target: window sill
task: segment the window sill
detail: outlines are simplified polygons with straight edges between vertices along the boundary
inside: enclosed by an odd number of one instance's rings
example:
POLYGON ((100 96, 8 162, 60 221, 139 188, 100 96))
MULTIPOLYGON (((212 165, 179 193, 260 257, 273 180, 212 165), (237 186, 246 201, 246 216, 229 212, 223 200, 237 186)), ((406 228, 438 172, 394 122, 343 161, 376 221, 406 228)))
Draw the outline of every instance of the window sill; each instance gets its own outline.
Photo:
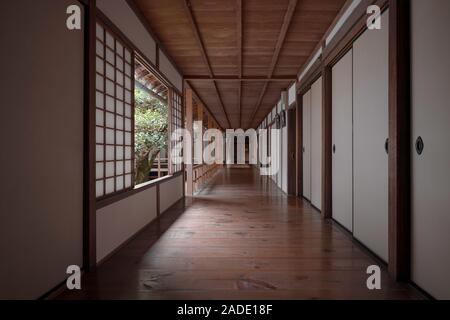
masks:
POLYGON ((153 180, 137 185, 133 188, 124 190, 114 194, 108 196, 96 202, 96 208, 97 210, 105 207, 134 195, 154 187, 158 187, 162 183, 169 181, 183 174, 183 170, 170 175, 166 176, 153 180))

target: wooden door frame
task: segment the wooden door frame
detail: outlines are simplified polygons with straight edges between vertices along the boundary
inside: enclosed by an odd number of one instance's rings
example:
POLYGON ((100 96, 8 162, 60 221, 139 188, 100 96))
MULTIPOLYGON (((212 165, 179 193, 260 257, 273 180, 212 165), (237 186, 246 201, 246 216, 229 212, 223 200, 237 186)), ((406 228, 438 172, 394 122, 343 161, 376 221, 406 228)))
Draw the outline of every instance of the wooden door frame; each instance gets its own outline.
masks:
POLYGON ((303 106, 302 97, 303 97, 300 93, 296 93, 296 155, 297 159, 296 164, 296 197, 302 197, 303 193, 303 154, 302 150, 303 142, 303 106))
POLYGON ((84 156, 83 193, 83 269, 88 272, 94 270, 97 264, 96 257, 96 185, 95 181, 96 177, 96 157, 96 145, 95 141, 96 125, 96 104, 96 29, 96 17, 97 13, 96 6, 96 0, 87 0, 83 2, 85 6, 85 64, 84 71, 85 75, 84 94, 84 156))
POLYGON ((297 111, 294 106, 291 108, 287 108, 286 112, 287 114, 287 155, 288 159, 287 176, 288 181, 287 185, 287 189, 288 195, 296 195, 296 182, 297 170, 295 157, 296 155, 296 139, 297 135, 296 128, 297 114, 296 116, 297 111))
POLYGON ((389 7, 389 126, 389 243, 389 261, 388 268, 391 275, 398 280, 405 281, 410 280, 411 258, 411 189, 410 185, 411 177, 410 167, 411 159, 411 134, 410 130, 411 100, 411 74, 410 69, 411 65, 410 26, 410 0, 389 0, 389 7))

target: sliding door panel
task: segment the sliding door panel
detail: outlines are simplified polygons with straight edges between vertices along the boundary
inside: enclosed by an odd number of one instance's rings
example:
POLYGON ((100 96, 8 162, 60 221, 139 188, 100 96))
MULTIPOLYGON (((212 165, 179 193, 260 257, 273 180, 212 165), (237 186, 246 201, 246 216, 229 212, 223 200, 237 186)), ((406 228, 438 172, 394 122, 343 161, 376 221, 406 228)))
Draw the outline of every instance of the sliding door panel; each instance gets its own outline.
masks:
POLYGON ((81 17, 84 21, 84 7, 76 1, 64 0, 56 1, 52 0, 30 1, 2 1, 0 25, 4 45, 1 60, 2 116, 0 120, 2 155, 0 221, 1 236, 0 245, 0 299, 37 299, 63 282, 68 276, 66 272, 68 265, 83 266, 83 186, 84 102, 84 50, 85 30, 70 30, 66 28, 67 8, 75 3, 79 4, 81 17))
POLYGON ((311 203, 321 211, 322 185, 322 76, 311 86, 311 203))
POLYGON ((353 107, 354 127, 354 236, 381 258, 387 262, 388 258, 388 155, 385 149, 388 132, 388 68, 389 64, 388 53, 388 11, 381 16, 381 30, 366 30, 355 42, 353 48, 353 91, 354 103, 353 107))
POLYGON ((450 299, 450 231, 450 172, 449 168, 450 160, 450 88, 449 81, 450 61, 447 56, 450 51, 450 41, 448 35, 448 22, 450 18, 450 0, 433 0, 429 1, 412 0, 412 133, 412 262, 412 281, 437 299, 450 299), (416 143, 419 137, 423 140, 423 149, 420 156, 416 150, 416 143))
POLYGON ((353 149, 352 133, 353 129, 352 118, 352 52, 351 50, 332 68, 332 169, 332 215, 333 219, 352 232, 353 228, 353 161, 352 157, 353 149))
POLYGON ((311 137, 311 89, 303 97, 303 160, 303 195, 306 199, 311 200, 311 137))

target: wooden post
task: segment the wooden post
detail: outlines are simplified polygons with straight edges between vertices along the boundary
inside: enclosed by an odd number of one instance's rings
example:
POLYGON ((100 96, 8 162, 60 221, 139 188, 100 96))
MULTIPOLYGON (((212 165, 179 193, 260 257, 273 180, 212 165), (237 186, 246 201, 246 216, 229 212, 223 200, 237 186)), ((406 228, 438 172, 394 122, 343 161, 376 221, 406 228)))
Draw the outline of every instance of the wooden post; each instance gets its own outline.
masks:
POLYGON ((85 153, 84 164, 84 196, 83 205, 84 209, 83 228, 83 263, 85 270, 89 272, 95 270, 97 264, 96 255, 96 185, 95 181, 96 173, 95 167, 96 155, 95 134, 96 130, 95 123, 96 112, 95 105, 95 87, 96 71, 95 66, 96 56, 96 0, 89 0, 86 9, 86 38, 87 38, 85 50, 85 69, 84 126, 85 137, 84 146, 85 153))
POLYGON ((303 194, 303 148, 302 150, 303 144, 303 133, 302 102, 302 95, 296 93, 296 155, 297 159, 296 166, 297 164, 296 171, 296 196, 301 197, 303 194))
POLYGON ((322 72, 322 150, 322 214, 323 218, 327 219, 332 217, 332 103, 331 99, 332 81, 332 72, 330 67, 325 67, 322 72))
POLYGON ((410 0, 389 0, 389 7, 389 237, 389 262, 388 269, 390 274, 397 280, 410 280, 410 233, 411 229, 410 216, 410 109, 410 6, 410 0))

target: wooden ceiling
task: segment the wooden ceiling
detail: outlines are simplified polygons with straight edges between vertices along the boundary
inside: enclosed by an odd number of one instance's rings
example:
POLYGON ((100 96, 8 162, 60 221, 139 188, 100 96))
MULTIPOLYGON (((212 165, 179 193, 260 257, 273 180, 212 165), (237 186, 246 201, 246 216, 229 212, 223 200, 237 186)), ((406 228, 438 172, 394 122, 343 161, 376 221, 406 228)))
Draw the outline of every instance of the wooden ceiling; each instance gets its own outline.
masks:
POLYGON ((257 126, 278 101, 280 97, 280 92, 294 82, 298 72, 319 42, 344 4, 346 0, 133 0, 144 15, 153 31, 182 72, 189 85, 195 90, 223 128, 248 128, 257 126))

